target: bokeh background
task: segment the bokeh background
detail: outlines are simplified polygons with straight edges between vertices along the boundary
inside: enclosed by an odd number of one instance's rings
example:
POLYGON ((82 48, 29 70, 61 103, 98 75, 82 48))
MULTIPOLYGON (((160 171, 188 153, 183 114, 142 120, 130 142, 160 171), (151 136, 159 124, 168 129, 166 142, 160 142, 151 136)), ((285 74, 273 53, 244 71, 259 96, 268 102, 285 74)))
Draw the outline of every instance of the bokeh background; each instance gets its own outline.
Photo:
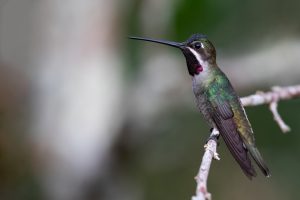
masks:
MULTIPOLYGON (((229 77, 241 97, 262 90, 266 90, 275 85, 286 86, 300 83, 300 1, 294 0, 253 1, 223 0, 130 0, 64 0, 0 0, 0 200, 115 200, 190 199, 195 191, 195 177, 203 154, 203 145, 209 134, 209 129, 196 109, 184 58, 178 50, 159 45, 128 40, 127 36, 132 35, 179 41, 183 41, 192 34, 198 32, 208 35, 216 46, 219 64, 229 77)), ((219 148, 221 161, 213 162, 207 187, 215 199, 245 200, 260 199, 299 199, 300 159, 300 100, 280 101, 279 111, 293 131, 282 135, 267 106, 245 108, 255 131, 257 144, 272 171, 272 178, 266 179, 261 174, 251 182, 246 178, 221 141, 219 148)))

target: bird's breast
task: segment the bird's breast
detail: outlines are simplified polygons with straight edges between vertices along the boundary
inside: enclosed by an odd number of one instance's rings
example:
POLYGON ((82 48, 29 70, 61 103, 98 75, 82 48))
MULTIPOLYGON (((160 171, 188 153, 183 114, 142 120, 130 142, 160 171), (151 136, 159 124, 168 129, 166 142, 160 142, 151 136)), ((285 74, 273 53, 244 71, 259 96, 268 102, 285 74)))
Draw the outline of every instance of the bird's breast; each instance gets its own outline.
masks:
POLYGON ((202 82, 197 81, 194 77, 193 79, 193 93, 194 91, 196 105, 198 109, 202 114, 204 118, 208 123, 209 125, 213 125, 213 123, 210 116, 210 112, 211 106, 207 97, 206 93, 206 89, 202 82))

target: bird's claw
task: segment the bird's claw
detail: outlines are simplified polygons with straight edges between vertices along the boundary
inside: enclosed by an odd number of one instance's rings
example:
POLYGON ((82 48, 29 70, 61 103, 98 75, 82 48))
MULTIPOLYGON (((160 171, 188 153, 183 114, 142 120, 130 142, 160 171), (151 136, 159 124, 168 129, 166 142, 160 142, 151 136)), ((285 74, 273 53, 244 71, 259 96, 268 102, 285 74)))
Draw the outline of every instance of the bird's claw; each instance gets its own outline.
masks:
POLYGON ((219 147, 219 142, 218 141, 219 137, 219 133, 218 135, 212 134, 207 138, 207 139, 205 143, 206 144, 207 144, 209 140, 214 140, 217 144, 219 147))
POLYGON ((211 150, 209 145, 207 144, 205 144, 204 147, 205 151, 209 150, 213 155, 213 159, 218 160, 220 160, 219 154, 218 153, 213 151, 214 150, 211 150))
POLYGON ((219 155, 216 151, 213 156, 214 159, 216 160, 220 160, 220 159, 219 155))

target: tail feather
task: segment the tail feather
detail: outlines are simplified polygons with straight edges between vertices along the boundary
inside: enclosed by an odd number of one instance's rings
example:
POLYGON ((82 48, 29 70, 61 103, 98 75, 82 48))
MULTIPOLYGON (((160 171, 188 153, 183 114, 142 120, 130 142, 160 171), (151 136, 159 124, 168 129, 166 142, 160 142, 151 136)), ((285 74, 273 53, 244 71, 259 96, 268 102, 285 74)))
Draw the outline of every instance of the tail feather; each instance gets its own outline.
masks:
POLYGON ((252 157, 255 161, 262 172, 266 177, 270 177, 271 175, 269 170, 266 164, 257 148, 254 146, 247 146, 247 148, 250 153, 252 157))

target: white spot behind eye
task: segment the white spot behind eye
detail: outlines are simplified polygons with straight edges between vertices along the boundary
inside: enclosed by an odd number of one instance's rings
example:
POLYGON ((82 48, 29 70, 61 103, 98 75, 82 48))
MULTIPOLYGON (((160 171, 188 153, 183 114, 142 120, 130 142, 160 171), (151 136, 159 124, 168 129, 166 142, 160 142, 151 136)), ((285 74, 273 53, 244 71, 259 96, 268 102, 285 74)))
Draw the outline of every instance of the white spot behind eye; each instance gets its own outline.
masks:
POLYGON ((204 44, 202 43, 200 43, 202 48, 204 48, 204 44))

